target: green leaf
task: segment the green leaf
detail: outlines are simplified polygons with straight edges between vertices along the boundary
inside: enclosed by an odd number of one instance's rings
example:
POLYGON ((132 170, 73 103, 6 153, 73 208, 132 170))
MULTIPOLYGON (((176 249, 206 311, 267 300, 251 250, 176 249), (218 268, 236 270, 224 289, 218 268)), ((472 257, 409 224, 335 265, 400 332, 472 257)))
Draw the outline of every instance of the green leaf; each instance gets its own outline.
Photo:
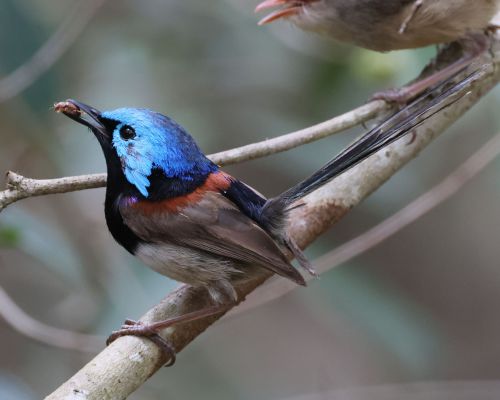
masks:
POLYGON ((12 227, 6 226, 8 227, 0 227, 0 247, 14 247, 18 245, 20 241, 21 237, 19 230, 13 227, 12 227))

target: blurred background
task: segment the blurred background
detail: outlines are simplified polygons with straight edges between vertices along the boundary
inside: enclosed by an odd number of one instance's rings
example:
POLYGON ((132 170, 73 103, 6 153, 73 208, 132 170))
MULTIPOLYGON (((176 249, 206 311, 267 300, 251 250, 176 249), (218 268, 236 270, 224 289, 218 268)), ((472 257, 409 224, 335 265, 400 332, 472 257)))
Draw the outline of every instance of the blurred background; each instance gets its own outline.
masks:
MULTIPOLYGON (((104 110, 124 106, 149 107, 172 117, 189 130, 207 154, 272 137, 318 123, 365 103, 376 90, 398 86, 415 77, 435 52, 435 48, 380 54, 326 41, 282 23, 258 28, 253 10, 258 0, 125 0, 103 2, 80 35, 78 23, 97 2, 58 0, 0 0, 0 74, 6 76, 27 61, 69 17, 69 28, 62 37, 70 47, 45 73, 18 95, 4 96, 0 105, 0 172, 12 170, 29 177, 46 178, 105 171, 104 159, 95 138, 82 127, 50 110, 53 102, 72 97, 104 110)), ((181 353, 174 368, 161 370, 130 398, 135 399, 352 399, 395 398, 386 393, 412 392, 426 399, 459 398, 498 398, 500 367, 500 262, 500 162, 495 162, 454 197, 379 246, 276 301, 217 324, 181 353)), ((25 312, 48 325, 105 337, 127 317, 137 318, 177 284, 147 269, 114 242, 106 229, 103 213, 104 189, 22 200, 0 213, 0 285, 25 312)), ((388 217, 446 176, 500 128, 500 92, 493 91, 417 158, 307 250, 312 260, 388 217)), ((0 319, 0 399, 32 400, 46 396, 93 357, 92 353, 50 347, 20 334, 0 319)), ((365 129, 361 128, 277 155, 226 169, 267 195, 275 195, 319 167, 365 129)))

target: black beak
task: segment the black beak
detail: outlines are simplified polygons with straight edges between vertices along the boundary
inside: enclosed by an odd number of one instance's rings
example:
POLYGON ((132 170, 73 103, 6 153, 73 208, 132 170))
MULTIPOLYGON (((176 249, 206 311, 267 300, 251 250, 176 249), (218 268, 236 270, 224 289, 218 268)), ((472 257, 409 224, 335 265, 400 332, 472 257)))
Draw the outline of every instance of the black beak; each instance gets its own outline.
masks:
POLYGON ((56 112, 62 113, 73 120, 91 129, 96 136, 101 136, 109 139, 109 134, 102 120, 100 111, 90 106, 72 99, 65 100, 67 101, 56 103, 54 106, 56 112))

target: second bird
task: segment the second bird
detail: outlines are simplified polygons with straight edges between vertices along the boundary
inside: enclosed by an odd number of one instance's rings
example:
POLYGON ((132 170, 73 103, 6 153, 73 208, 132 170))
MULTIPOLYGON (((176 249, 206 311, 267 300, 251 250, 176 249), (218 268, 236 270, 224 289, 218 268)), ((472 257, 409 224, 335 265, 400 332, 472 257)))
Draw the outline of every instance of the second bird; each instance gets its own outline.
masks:
POLYGON ((464 57, 438 73, 399 92, 387 93, 382 97, 388 100, 404 102, 434 84, 452 75, 467 65, 475 58, 486 50, 488 42, 484 33, 490 26, 490 22, 498 10, 500 4, 500 0, 323 0, 265 0, 257 6, 256 11, 261 11, 271 8, 280 7, 261 20, 260 25, 280 19, 288 19, 302 29, 319 33, 343 42, 350 43, 367 49, 384 52, 395 50, 415 48, 457 41, 461 41, 464 46, 464 57))

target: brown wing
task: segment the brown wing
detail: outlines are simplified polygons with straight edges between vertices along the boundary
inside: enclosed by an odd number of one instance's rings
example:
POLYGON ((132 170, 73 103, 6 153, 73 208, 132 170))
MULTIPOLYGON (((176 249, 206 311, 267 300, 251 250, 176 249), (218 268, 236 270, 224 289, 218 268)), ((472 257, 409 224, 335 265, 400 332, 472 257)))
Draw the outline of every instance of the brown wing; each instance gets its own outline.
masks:
POLYGON ((142 212, 140 206, 120 207, 120 211, 127 226, 144 241, 159 243, 163 242, 175 244, 229 258, 246 263, 256 264, 268 269, 277 274, 288 278, 300 285, 305 285, 305 281, 298 271, 288 262, 283 253, 273 239, 251 219, 246 216, 237 208, 235 204, 219 193, 215 192, 206 192, 196 204, 183 208, 178 214, 167 210, 159 203, 153 209, 149 206, 147 212, 142 212))

